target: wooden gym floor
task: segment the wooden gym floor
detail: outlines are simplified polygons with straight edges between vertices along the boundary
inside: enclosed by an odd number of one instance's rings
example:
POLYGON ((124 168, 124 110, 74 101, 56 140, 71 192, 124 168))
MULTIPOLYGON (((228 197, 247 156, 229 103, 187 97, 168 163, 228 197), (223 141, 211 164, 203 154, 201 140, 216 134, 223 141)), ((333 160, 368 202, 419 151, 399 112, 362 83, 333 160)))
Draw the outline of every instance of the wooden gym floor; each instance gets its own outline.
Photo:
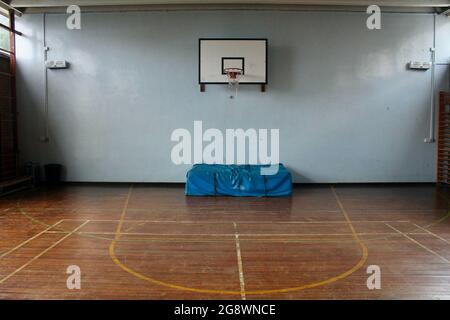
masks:
POLYGON ((0 199, 0 299, 381 299, 450 299, 450 232, 449 205, 450 191, 430 185, 309 185, 296 186, 292 198, 185 198, 182 186, 119 185, 68 185, 52 190, 30 191, 0 199), (81 290, 69 290, 66 286, 66 268, 77 264, 81 269, 81 290), (367 290, 368 265, 378 265, 381 269, 381 290, 367 290))

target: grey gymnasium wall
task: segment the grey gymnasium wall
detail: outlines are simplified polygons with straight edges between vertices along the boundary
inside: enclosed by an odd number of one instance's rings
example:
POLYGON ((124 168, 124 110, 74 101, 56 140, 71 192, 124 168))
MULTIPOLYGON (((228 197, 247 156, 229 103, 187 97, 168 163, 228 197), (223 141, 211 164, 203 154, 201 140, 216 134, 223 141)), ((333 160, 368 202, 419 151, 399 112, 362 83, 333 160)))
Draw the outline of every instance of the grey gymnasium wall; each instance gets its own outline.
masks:
MULTIPOLYGON (((65 59, 70 62, 70 70, 49 71, 48 77, 50 142, 46 143, 39 141, 44 131, 44 97, 42 35, 43 14, 24 15, 17 23, 24 36, 18 39, 18 79, 20 148, 22 161, 58 162, 67 167, 67 181, 82 181, 182 182, 189 167, 172 165, 170 135, 175 128, 193 129, 193 120, 203 120, 204 128, 280 128, 280 158, 293 173, 296 182, 430 182, 435 180, 435 144, 423 143, 428 134, 431 72, 410 71, 405 67, 409 60, 430 60, 429 49, 433 43, 433 15, 425 14, 386 13, 382 14, 382 30, 370 31, 365 27, 366 13, 252 11, 179 11, 170 12, 86 13, 82 15, 82 30, 70 31, 65 26, 65 14, 46 14, 46 33, 50 59, 65 59), (200 93, 198 85, 198 41, 199 37, 263 37, 269 39, 269 83, 267 93, 260 93, 258 87, 241 86, 237 99, 229 100, 226 86, 207 86, 207 93, 200 93)), ((450 59, 450 19, 437 17, 436 41, 437 49, 436 90, 449 88, 448 63, 450 59)))

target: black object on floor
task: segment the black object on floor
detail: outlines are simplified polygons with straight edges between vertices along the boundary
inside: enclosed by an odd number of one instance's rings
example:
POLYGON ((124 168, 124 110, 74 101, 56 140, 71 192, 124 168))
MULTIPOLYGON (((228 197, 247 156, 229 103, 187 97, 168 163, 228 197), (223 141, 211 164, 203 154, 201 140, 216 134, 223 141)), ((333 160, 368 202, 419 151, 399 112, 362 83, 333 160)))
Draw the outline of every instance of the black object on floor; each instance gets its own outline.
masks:
POLYGON ((58 164, 48 164, 44 166, 45 172, 46 181, 48 185, 53 186, 58 185, 61 183, 61 179, 62 165, 58 164))

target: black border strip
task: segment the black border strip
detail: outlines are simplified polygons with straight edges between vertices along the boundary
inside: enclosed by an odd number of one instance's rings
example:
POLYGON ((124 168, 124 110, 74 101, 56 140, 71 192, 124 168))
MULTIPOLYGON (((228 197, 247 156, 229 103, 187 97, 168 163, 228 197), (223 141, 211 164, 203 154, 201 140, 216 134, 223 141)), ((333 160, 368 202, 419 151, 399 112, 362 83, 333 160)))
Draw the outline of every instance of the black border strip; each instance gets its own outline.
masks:
POLYGON ((224 72, 224 60, 241 60, 242 62, 242 75, 245 75, 245 57, 222 57, 221 59, 221 63, 222 75, 223 75, 227 74, 224 72))

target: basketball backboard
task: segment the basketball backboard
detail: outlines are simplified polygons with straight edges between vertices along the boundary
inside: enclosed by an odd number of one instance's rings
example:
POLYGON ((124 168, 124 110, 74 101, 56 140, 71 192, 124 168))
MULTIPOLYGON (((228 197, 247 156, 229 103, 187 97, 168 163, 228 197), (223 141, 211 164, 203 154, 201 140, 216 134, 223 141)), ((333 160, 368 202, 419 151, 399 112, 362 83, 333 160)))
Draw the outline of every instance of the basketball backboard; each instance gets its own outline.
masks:
POLYGON ((242 69, 242 74, 239 80, 239 84, 267 84, 267 39, 199 39, 199 84, 229 84, 226 69, 242 69))

